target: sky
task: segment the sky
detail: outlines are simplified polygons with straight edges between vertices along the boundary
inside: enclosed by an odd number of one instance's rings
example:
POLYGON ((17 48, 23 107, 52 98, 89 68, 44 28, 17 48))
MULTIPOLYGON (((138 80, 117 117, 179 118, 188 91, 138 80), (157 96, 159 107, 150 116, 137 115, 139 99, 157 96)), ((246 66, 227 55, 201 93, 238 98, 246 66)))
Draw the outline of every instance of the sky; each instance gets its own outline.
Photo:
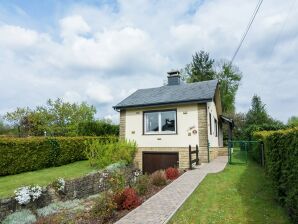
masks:
MULTIPOLYGON (((110 118, 117 124, 119 115, 112 107, 137 89, 161 86, 166 79, 167 71, 174 69, 180 69, 190 62, 194 53, 201 50, 209 52, 211 57, 217 60, 230 60, 236 48, 257 4, 258 0, 211 0, 205 1, 185 0, 181 1, 167 0, 160 1, 156 0, 92 0, 88 1, 68 0, 0 0, 0 115, 20 107, 44 105, 49 98, 54 99, 59 98, 71 102, 80 102, 84 101, 97 107, 96 118, 110 118)), ((243 77, 236 98, 236 112, 248 112, 253 94, 259 95, 265 104, 268 112, 274 118, 286 122, 289 117, 298 114, 298 22, 298 4, 296 0, 281 1, 277 0, 264 0, 259 12, 234 62, 242 72, 243 77)))

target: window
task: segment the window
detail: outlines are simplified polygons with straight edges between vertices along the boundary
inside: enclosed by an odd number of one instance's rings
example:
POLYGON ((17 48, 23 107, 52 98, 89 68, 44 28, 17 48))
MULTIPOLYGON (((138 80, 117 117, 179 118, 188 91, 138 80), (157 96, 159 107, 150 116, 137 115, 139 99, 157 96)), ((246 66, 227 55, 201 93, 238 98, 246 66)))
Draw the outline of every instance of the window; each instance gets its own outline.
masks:
POLYGON ((176 111, 174 110, 170 110, 166 111, 160 111, 148 112, 144 112, 144 134, 176 134, 176 111))
POLYGON ((214 118, 214 123, 215 133, 215 137, 218 137, 218 124, 217 119, 214 118))
POLYGON ((210 135, 212 135, 212 122, 211 113, 209 113, 209 123, 210 135))

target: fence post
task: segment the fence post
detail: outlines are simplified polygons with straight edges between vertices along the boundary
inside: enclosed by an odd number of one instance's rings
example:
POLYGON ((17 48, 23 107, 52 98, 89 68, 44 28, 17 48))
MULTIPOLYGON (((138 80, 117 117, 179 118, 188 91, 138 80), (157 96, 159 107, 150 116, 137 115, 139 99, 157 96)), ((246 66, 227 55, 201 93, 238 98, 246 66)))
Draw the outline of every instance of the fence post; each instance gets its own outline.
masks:
POLYGON ((228 140, 228 156, 229 164, 231 164, 231 142, 232 141, 228 140))
POLYGON ((264 142, 261 142, 261 162, 263 168, 265 165, 264 152, 264 142))
POLYGON ((248 153, 249 143, 248 145, 245 141, 245 148, 246 160, 246 164, 248 161, 248 153))
POLYGON ((189 145, 189 169, 192 169, 191 154, 191 145, 189 145))
POLYGON ((198 145, 196 145, 196 165, 199 165, 198 150, 198 145))

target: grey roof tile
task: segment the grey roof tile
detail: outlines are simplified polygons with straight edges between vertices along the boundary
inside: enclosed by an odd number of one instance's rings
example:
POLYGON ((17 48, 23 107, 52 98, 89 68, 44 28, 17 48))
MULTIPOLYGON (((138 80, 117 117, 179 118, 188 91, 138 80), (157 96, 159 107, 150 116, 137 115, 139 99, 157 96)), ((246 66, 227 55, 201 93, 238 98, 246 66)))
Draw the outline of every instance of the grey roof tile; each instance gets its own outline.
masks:
POLYGON ((118 109, 132 107, 138 107, 154 105, 158 105, 176 103, 182 103, 196 101, 200 102, 203 101, 211 101, 214 96, 218 81, 216 80, 210 80, 208 81, 199 82, 193 83, 182 83, 179 85, 167 85, 155 88, 139 89, 119 103, 113 108, 118 109))

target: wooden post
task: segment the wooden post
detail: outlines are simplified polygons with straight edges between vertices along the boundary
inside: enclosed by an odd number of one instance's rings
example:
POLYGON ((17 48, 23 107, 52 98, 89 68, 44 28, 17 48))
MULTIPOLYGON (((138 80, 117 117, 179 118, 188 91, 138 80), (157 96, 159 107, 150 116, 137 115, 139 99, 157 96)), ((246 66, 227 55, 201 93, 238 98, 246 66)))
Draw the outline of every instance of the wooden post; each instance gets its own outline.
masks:
POLYGON ((189 169, 192 169, 191 154, 191 145, 189 145, 189 169))
POLYGON ((265 143, 261 142, 261 163, 263 168, 265 165, 264 151, 264 144, 265 143))
POLYGON ((196 145, 196 165, 199 165, 198 150, 198 145, 196 145))

